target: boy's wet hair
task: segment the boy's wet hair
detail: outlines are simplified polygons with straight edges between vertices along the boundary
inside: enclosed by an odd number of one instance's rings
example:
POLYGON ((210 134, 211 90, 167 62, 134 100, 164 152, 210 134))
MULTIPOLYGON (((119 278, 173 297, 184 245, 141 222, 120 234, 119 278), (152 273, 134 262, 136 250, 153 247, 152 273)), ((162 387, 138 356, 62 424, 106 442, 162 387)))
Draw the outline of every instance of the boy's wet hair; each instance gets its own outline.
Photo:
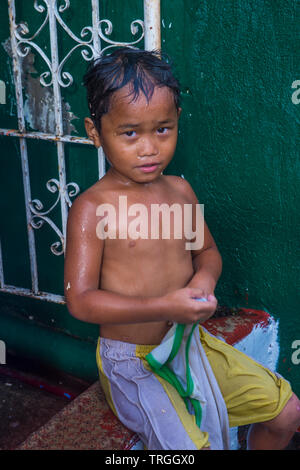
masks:
POLYGON ((109 111, 109 107, 112 95, 117 91, 130 83, 132 89, 130 93, 133 101, 138 98, 141 92, 144 94, 148 101, 151 99, 155 87, 168 87, 173 94, 176 108, 179 108, 180 85, 173 75, 168 57, 159 51, 147 51, 123 47, 116 50, 109 55, 103 55, 93 61, 90 65, 84 77, 84 84, 87 89, 87 96, 91 117, 98 132, 101 133, 101 117, 109 111))

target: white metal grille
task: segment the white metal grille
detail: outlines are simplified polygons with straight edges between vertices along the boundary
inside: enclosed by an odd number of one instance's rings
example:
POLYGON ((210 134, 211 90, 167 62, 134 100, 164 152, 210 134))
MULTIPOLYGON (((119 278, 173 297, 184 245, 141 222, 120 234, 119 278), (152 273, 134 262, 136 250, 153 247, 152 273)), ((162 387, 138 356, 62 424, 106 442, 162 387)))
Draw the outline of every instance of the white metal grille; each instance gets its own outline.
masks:
MULTIPOLYGON (((131 23, 131 32, 134 37, 133 42, 117 42, 110 39, 113 28, 111 21, 107 19, 100 19, 99 0, 90 0, 91 18, 91 25, 83 27, 79 37, 73 33, 63 19, 63 14, 70 6, 71 0, 35 0, 30 4, 43 18, 40 25, 33 34, 29 31, 24 19, 21 23, 16 24, 16 9, 15 0, 8 0, 8 6, 10 26, 10 35, 18 118, 18 129, 0 129, 0 135, 19 138, 26 212, 31 279, 31 289, 14 286, 6 284, 3 268, 1 244, 0 239, 0 291, 37 298, 59 303, 65 303, 64 297, 55 293, 41 292, 39 288, 35 239, 34 230, 38 229, 45 223, 49 224, 58 237, 58 241, 51 245, 50 249, 55 256, 64 255, 66 228, 68 209, 72 205, 71 198, 77 195, 81 188, 74 182, 66 182, 64 143, 73 143, 87 145, 93 144, 86 138, 64 134, 61 88, 69 87, 73 82, 73 77, 65 68, 70 57, 76 49, 81 48, 81 54, 84 61, 89 61, 113 47, 126 45, 135 48, 144 38, 144 46, 146 50, 160 49, 160 0, 144 0, 144 21, 136 20, 131 23), (43 87, 52 87, 53 92, 55 119, 55 133, 27 132, 25 124, 24 106, 22 88, 22 75, 21 59, 27 56, 29 51, 33 51, 43 59, 46 69, 40 76, 40 82, 43 87), (32 200, 31 195, 30 177, 28 161, 27 138, 47 140, 55 142, 57 148, 58 170, 58 178, 52 178, 47 181, 46 186, 49 191, 57 194, 56 200, 49 209, 44 210, 42 202, 38 199, 32 200), (74 45, 64 57, 60 58, 58 54, 57 33, 57 22, 61 26, 73 41, 74 45), (38 44, 39 35, 43 30, 47 30, 49 34, 50 49, 51 53, 49 58, 38 44), (59 203, 61 210, 61 229, 51 219, 51 212, 59 203)), ((103 149, 98 150, 98 165, 99 179, 103 176, 105 171, 103 149)))

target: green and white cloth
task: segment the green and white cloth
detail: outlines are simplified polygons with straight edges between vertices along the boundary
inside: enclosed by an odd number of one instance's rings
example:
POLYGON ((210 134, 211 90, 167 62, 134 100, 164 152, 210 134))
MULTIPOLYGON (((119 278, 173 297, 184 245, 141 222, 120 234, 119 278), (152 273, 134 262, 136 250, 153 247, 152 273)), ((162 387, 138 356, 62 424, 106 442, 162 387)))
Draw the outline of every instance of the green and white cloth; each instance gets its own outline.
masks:
POLYGON ((179 394, 183 399, 189 412, 195 415, 196 423, 201 430, 209 433, 209 441, 212 450, 230 449, 229 428, 227 410, 221 392, 201 343, 198 324, 187 325, 174 323, 163 339, 159 346, 153 349, 146 357, 147 362, 155 373, 173 385, 179 394))

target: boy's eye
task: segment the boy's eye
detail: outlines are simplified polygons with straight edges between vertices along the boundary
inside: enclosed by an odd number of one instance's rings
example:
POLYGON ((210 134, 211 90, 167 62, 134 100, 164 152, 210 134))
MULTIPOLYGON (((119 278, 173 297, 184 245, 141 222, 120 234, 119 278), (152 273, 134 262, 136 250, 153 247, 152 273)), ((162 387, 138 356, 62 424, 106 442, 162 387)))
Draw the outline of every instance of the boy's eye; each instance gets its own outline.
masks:
POLYGON ((167 132, 168 129, 165 127, 161 127, 157 129, 157 131, 159 134, 163 134, 167 132))
POLYGON ((136 134, 136 132, 132 130, 130 131, 126 131, 125 134, 126 136, 131 137, 135 136, 136 134))

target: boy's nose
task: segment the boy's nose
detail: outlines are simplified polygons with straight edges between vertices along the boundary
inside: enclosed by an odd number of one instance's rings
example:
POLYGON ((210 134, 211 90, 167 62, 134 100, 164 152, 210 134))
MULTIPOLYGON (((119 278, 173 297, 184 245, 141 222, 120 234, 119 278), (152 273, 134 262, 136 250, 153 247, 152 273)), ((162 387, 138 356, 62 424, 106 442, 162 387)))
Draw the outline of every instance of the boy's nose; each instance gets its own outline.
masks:
POLYGON ((155 139, 147 138, 142 138, 138 144, 137 153, 139 157, 143 157, 157 155, 158 153, 158 148, 154 140, 155 139))

